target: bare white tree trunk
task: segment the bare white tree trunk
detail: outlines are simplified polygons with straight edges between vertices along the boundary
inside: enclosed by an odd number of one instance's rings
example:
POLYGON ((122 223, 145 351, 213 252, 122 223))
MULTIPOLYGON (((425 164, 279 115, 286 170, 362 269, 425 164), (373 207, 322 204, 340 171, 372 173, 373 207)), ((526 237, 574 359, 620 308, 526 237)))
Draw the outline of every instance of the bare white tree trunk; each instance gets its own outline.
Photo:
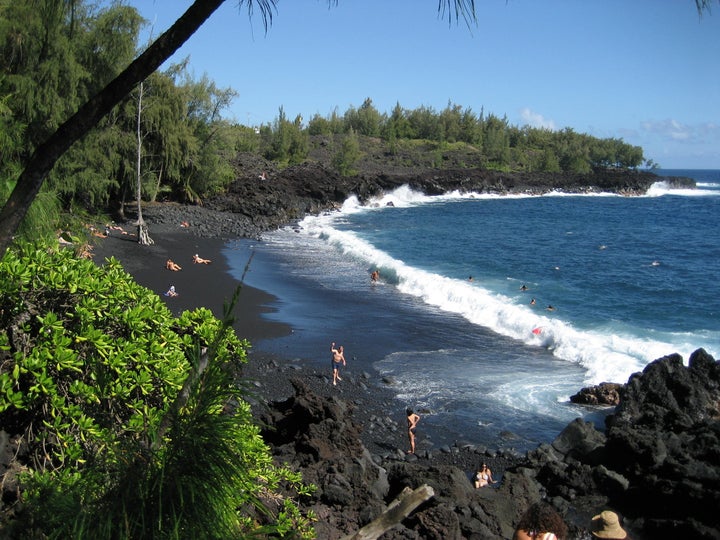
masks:
POLYGON ((381 515, 373 521, 363 527, 358 531, 345 536, 340 540, 374 540, 398 524, 406 517, 413 512, 415 508, 430 498, 434 496, 434 491, 432 487, 425 484, 413 491, 406 487, 399 497, 393 501, 381 515))
POLYGON ((137 168, 137 190, 136 194, 137 204, 137 233, 138 243, 145 245, 152 245, 154 242, 149 235, 147 226, 144 221, 142 216, 141 193, 141 167, 142 145, 141 123, 142 105, 144 86, 143 82, 140 81, 137 114, 137 168))

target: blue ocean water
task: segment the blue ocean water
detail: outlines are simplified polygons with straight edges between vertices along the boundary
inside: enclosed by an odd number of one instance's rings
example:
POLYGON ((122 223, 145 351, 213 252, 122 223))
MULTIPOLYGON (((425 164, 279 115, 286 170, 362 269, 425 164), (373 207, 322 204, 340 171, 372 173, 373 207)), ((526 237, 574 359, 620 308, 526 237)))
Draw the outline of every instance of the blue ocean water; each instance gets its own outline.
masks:
POLYGON ((426 197, 402 187, 363 207, 354 199, 347 200, 340 211, 306 218, 296 227, 270 233, 261 242, 230 244, 225 252, 239 278, 252 250, 254 259, 245 282, 278 296, 276 311, 268 316, 291 324, 295 331, 289 336, 255 344, 257 348, 319 366, 327 365, 331 340, 345 345, 350 370, 395 379, 399 419, 407 405, 424 411, 425 445, 461 440, 526 449, 553 439, 568 422, 578 416, 601 423, 603 413, 569 404, 568 397, 582 387, 604 381, 623 382, 654 359, 676 352, 685 357, 701 346, 718 359, 720 351, 720 321, 716 299, 720 269, 720 171, 676 170, 658 172, 662 175, 691 177, 697 181, 697 190, 676 190, 659 181, 645 196, 585 195, 504 196, 472 194, 426 197), (378 268, 381 280, 372 284, 368 273, 378 268))

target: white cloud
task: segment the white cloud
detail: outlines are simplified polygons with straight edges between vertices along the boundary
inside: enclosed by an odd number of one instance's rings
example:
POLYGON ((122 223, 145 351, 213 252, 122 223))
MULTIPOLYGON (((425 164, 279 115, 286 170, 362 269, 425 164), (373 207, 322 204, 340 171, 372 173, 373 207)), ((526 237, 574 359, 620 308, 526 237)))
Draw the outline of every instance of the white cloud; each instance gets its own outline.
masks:
POLYGON ((540 114, 533 111, 529 108, 525 107, 520 112, 520 116, 524 124, 536 128, 542 128, 551 130, 555 130, 556 128, 554 121, 545 118, 540 114))
POLYGON ((716 138, 720 139, 720 125, 711 122, 707 122, 695 124, 685 124, 674 119, 667 119, 659 121, 645 121, 641 123, 641 127, 647 134, 656 136, 662 139, 680 142, 707 142, 709 138, 716 138))

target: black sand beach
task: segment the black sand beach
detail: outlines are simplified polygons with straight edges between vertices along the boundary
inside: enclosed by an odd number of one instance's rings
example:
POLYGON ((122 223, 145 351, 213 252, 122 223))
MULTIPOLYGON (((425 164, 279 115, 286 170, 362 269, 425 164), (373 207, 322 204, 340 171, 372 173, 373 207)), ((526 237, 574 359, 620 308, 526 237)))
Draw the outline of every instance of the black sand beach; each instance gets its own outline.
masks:
MULTIPOLYGON (((116 258, 138 283, 158 293, 171 311, 178 316, 184 310, 206 307, 218 317, 222 317, 224 304, 229 301, 240 283, 231 275, 222 251, 227 241, 237 238, 208 237, 212 230, 200 226, 201 214, 193 209, 193 220, 187 218, 185 206, 159 205, 149 209, 145 218, 154 244, 147 246, 138 244, 132 222, 118 225, 124 230, 112 230, 107 238, 98 238, 93 250, 95 263, 102 264, 109 257, 116 258), (171 259, 183 268, 179 271, 172 271, 165 268, 167 259, 171 259), (213 262, 207 265, 193 263, 194 253, 213 262), (169 297, 164 295, 172 284, 179 296, 169 297), (180 226, 184 222, 189 222, 189 227, 180 226)), ((350 370, 343 374, 343 380, 336 388, 332 384, 328 353, 328 371, 322 371, 298 358, 284 357, 254 349, 252 345, 256 342, 282 336, 292 332, 291 326, 266 319, 262 315, 273 309, 269 305, 277 299, 267 292, 243 284, 234 313, 236 334, 251 343, 247 364, 243 369, 243 376, 250 380, 254 391, 249 400, 258 414, 271 402, 281 401, 293 395, 292 377, 300 378, 314 393, 324 397, 336 396, 351 403, 354 420, 362 426, 361 439, 371 453, 404 457, 407 444, 403 412, 395 399, 395 392, 373 372, 350 370)), ((447 462, 466 467, 469 475, 480 459, 471 459, 448 452, 424 452, 417 455, 433 461, 447 462)), ((431 434, 420 431, 419 438, 426 438, 420 448, 431 448, 431 434)), ((499 462, 495 469, 502 468, 499 462)))

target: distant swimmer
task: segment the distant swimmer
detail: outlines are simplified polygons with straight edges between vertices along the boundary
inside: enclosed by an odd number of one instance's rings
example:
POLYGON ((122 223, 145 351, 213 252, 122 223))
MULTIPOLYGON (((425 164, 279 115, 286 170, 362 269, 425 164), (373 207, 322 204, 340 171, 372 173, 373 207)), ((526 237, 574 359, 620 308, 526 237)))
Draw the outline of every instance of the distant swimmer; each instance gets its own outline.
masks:
POLYGON ((536 305, 536 301, 535 298, 532 298, 530 302, 530 305, 536 305))
POLYGON ((528 288, 524 283, 520 288, 521 291, 525 291, 529 289, 528 288))
POLYGON ((550 305, 548 305, 546 309, 549 311, 554 311, 556 308, 554 306, 550 305))
POLYGON ((371 279, 373 282, 377 282, 379 279, 379 272, 376 268, 371 274, 371 279))
POLYGON ((468 281, 473 281, 474 279, 472 275, 471 275, 468 277, 468 281))

